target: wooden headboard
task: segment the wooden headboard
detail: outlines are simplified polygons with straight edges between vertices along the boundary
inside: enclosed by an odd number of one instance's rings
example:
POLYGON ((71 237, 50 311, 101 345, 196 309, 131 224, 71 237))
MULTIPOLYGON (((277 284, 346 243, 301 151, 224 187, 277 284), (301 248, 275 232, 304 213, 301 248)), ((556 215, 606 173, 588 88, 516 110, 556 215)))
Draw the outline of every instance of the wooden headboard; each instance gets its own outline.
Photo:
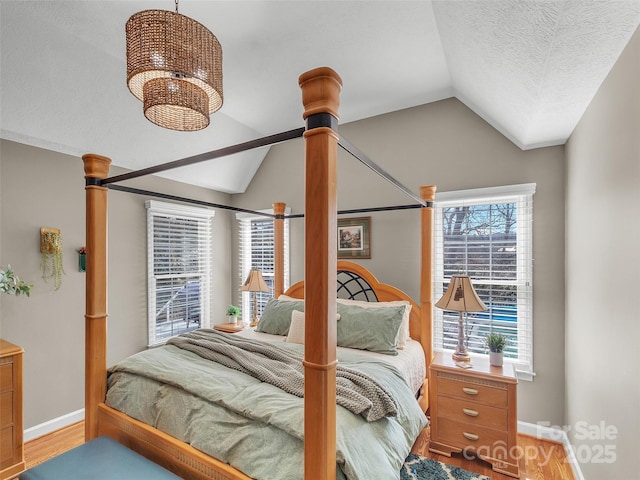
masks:
MULTIPOLYGON (((421 326, 423 321, 421 308, 414 300, 401 290, 388 284, 380 283, 374 275, 362 265, 347 261, 337 261, 337 296, 341 298, 369 301, 408 301, 412 306, 410 314, 410 337, 423 345, 427 367, 430 361, 426 353, 431 350, 426 348, 424 344, 431 340, 422 337, 423 330, 421 326), (357 288, 350 287, 348 281, 357 283, 357 288)), ((300 281, 291 286, 285 293, 289 297, 304 299, 304 281, 300 281)))

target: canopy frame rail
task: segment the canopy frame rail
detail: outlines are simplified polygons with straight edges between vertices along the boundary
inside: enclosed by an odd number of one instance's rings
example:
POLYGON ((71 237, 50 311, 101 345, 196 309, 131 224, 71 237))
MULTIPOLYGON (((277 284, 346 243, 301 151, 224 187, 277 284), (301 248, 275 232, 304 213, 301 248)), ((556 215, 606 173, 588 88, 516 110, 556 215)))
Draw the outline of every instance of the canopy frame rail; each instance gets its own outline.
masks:
MULTIPOLYGON (((266 212, 247 209, 195 199, 141 189, 120 185, 109 184, 106 187, 111 190, 121 191, 128 193, 176 201, 207 207, 216 208, 237 212, 246 213, 262 217, 287 220, 292 219, 304 218, 304 214, 279 215, 266 212)), ((337 215, 377 212, 392 211, 433 207, 434 202, 424 202, 424 205, 420 204, 416 204, 376 207, 342 210, 337 211, 337 215)), ((91 181, 86 184, 93 184, 91 181)))
MULTIPOLYGON (((300 138, 306 130, 326 124, 335 131, 337 127, 336 119, 327 114, 316 114, 307 118, 307 127, 295 129, 245 142, 205 153, 102 179, 87 177, 86 185, 102 186, 109 189, 203 206, 251 214, 258 216, 270 218, 283 218, 287 219, 304 218, 304 214, 296 214, 283 216, 278 215, 178 196, 120 185, 116 183, 210 160, 261 147, 277 144, 291 139, 300 138)), ((433 202, 427 202, 411 191, 373 161, 363 152, 343 136, 339 135, 338 145, 358 160, 418 203, 416 204, 341 210, 335 212, 339 215, 421 208, 428 208, 433 206, 433 202)))
MULTIPOLYGON (((254 149, 272 145, 296 138, 301 138, 306 130, 317 127, 313 122, 325 122, 324 118, 315 119, 312 117, 323 117, 322 113, 309 117, 307 126, 272 135, 267 136, 193 156, 102 179, 94 180, 92 184, 99 186, 105 186, 111 189, 160 197, 163 194, 141 191, 133 188, 123 187, 113 188, 115 183, 207 161, 235 154, 254 149)), ((419 204, 415 206, 381 207, 368 210, 337 211, 338 214, 351 213, 362 213, 368 211, 394 210, 398 209, 428 207, 432 206, 405 186, 373 161, 362 151, 343 136, 339 135, 338 145, 348 153, 419 204)), ((215 204, 209 206, 233 210, 236 208, 215 204)), ((192 203, 201 203, 177 197, 173 199, 192 203)), ((335 120, 331 120, 330 127, 336 131, 335 120)), ((248 210, 239 209, 235 211, 251 213, 259 213, 248 210)), ((208 205, 204 201, 201 205, 208 205)))
POLYGON ((378 165, 363 152, 342 135, 340 135, 339 138, 338 145, 344 150, 350 154, 363 164, 411 198, 423 207, 428 207, 427 202, 406 187, 378 165))
POLYGON ((171 200, 207 207, 215 208, 251 214, 258 216, 272 218, 279 218, 279 216, 277 215, 265 212, 261 212, 248 209, 210 202, 184 197, 141 189, 119 185, 110 184, 105 186, 110 190, 115 190, 140 195, 142 195, 171 200))
MULTIPOLYGON (((431 208, 434 206, 434 202, 424 202, 424 204, 415 204, 401 205, 377 207, 372 207, 356 209, 338 210, 337 215, 355 214, 376 212, 391 211, 425 208, 431 208)), ((302 214, 292 214, 285 216, 285 219, 303 218, 306 215, 302 214)))
POLYGON ((102 186, 160 172, 191 165, 218 158, 231 155, 258 148, 272 145, 296 138, 301 138, 306 128, 302 127, 301 128, 263 137, 223 148, 181 159, 126 173, 107 178, 99 182, 102 186))

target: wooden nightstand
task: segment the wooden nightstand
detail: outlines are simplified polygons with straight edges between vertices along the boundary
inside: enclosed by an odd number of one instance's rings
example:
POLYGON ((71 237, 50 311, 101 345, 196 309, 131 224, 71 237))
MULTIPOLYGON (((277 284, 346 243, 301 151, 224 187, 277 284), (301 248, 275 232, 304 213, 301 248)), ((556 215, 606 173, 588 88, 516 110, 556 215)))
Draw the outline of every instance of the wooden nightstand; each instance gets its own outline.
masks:
POLYGON ((222 324, 217 324, 212 327, 216 330, 227 333, 236 333, 247 329, 250 327, 243 327, 242 325, 229 323, 224 323, 222 324))
POLYGON ((431 416, 430 421, 430 451, 448 456, 464 451, 472 452, 480 458, 492 464, 493 470, 518 478, 517 441, 517 379, 512 365, 505 364, 502 368, 489 366, 488 360, 472 358, 472 368, 464 369, 456 366, 449 353, 437 353, 430 366, 429 383, 431 416))
POLYGON ((23 352, 22 348, 0 339, 0 479, 8 479, 14 477, 25 469, 25 463, 23 451, 23 394, 22 390, 23 372, 23 352))

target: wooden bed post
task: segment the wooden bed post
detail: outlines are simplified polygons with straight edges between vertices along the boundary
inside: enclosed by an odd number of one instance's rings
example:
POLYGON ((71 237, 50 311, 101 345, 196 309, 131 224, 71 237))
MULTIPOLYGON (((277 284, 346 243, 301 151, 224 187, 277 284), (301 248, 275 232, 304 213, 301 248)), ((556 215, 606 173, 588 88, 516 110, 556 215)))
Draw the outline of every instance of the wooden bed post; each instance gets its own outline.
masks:
POLYGON ((278 298, 284 291, 284 217, 286 204, 282 202, 277 202, 272 204, 275 217, 274 222, 274 298, 278 298))
POLYGON ((107 188, 100 186, 99 181, 107 177, 111 160, 105 157, 93 154, 87 154, 83 156, 86 185, 86 287, 85 333, 85 440, 88 441, 98 436, 98 404, 104 403, 106 395, 107 319, 107 188))
POLYGON ((305 338, 304 443, 304 479, 309 480, 321 480, 336 479, 336 312, 337 214, 336 169, 338 141, 337 126, 339 99, 342 82, 338 74, 329 68, 323 67, 302 74, 299 79, 307 128, 304 134, 305 144, 305 338))
MULTIPOLYGON (((434 206, 429 207, 425 207, 421 209, 421 256, 422 260, 421 269, 421 279, 420 302, 421 310, 423 319, 421 329, 422 344, 425 351, 426 364, 429 366, 433 357, 432 350, 432 333, 433 311, 433 292, 432 277, 433 273, 434 237, 433 239, 434 206)), ((436 185, 430 185, 420 187, 420 194, 422 199, 428 202, 435 202, 436 185)))

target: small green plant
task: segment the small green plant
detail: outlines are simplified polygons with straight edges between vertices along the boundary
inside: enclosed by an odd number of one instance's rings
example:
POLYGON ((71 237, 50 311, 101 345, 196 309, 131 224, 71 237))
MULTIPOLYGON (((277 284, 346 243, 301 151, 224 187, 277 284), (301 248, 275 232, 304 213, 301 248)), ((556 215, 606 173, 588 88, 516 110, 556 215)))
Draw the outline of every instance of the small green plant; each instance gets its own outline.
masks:
POLYGON ((240 315, 241 311, 239 307, 233 305, 229 305, 227 311, 227 316, 236 317, 237 317, 240 315))
POLYGON ((22 280, 18 277, 8 264, 6 270, 0 268, 0 292, 17 296, 21 294, 30 295, 30 291, 33 285, 22 280))
POLYGON ((508 339, 503 335, 499 333, 491 333, 485 338, 485 342, 490 351, 499 353, 503 351, 507 343, 508 339))

